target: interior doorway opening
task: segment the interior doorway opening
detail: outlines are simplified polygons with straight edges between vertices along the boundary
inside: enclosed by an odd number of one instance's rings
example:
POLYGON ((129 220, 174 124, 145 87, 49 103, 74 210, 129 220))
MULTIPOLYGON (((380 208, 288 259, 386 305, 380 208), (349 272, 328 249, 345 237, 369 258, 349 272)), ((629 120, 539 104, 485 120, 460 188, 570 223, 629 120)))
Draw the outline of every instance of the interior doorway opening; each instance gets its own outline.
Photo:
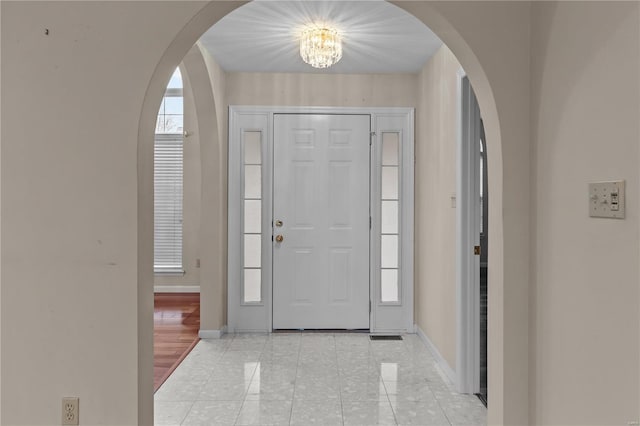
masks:
MULTIPOLYGON (((143 129, 145 122, 149 120, 148 103, 153 110, 155 92, 167 71, 167 67, 175 67, 181 56, 197 38, 196 34, 202 34, 206 28, 236 6, 223 5, 223 6, 209 5, 204 7, 200 15, 201 20, 194 20, 193 24, 179 35, 165 55, 154 75, 150 87, 151 97, 146 98, 141 123, 141 130, 140 134, 141 152, 143 159, 148 153, 148 136, 148 131, 143 129), (225 6, 228 10, 222 11, 225 6)), ((483 73, 482 68, 477 62, 470 48, 464 44, 456 43, 454 39, 459 36, 455 32, 446 37, 451 38, 456 48, 456 54, 461 55, 462 61, 470 64, 476 79, 482 81, 483 96, 487 97, 489 106, 495 107, 491 93, 487 91, 488 86, 486 77, 483 73)), ((498 123, 496 110, 492 108, 490 112, 492 130, 498 137, 495 143, 499 147, 499 130, 495 127, 498 123)), ((451 26, 446 20, 440 21, 441 16, 437 15, 438 19, 432 19, 434 26, 440 29, 443 34, 447 34, 446 28, 451 26)), ((148 227, 142 226, 141 234, 142 240, 148 240, 148 227)), ((417 15, 425 22, 430 21, 428 14, 422 12, 417 15)), ((146 219, 145 209, 141 208, 142 222, 146 219)), ((148 183, 143 180, 141 187, 141 191, 148 187, 148 183)), ((146 332, 142 324, 141 329, 141 335, 148 335, 148 329, 146 332)), ((141 409, 141 419, 145 419, 145 411, 141 409)), ((140 259, 148 262, 148 256, 144 255, 140 259)), ((141 351, 141 357, 146 356, 145 351, 141 351)), ((141 300, 145 300, 144 294, 141 293, 141 300)), ((148 164, 148 159, 141 162, 148 164)), ((142 319, 141 324, 146 323, 142 319)))
POLYGON ((459 101, 460 99, 459 121, 457 189, 460 201, 457 214, 457 268, 458 314, 457 385, 459 392, 476 394, 486 407, 488 401, 488 277, 489 235, 488 206, 489 202, 488 179, 488 154, 483 122, 476 96, 472 86, 464 71, 459 70, 459 101))
POLYGON ((486 407, 488 404, 488 277, 489 235, 488 207, 489 203, 488 176, 488 154, 484 128, 484 124, 481 119, 480 152, 480 174, 479 178, 481 183, 480 191, 481 215, 481 220, 480 241, 481 251, 479 284, 480 286, 480 317, 479 321, 480 335, 479 361, 480 365, 479 391, 478 393, 479 397, 486 407))

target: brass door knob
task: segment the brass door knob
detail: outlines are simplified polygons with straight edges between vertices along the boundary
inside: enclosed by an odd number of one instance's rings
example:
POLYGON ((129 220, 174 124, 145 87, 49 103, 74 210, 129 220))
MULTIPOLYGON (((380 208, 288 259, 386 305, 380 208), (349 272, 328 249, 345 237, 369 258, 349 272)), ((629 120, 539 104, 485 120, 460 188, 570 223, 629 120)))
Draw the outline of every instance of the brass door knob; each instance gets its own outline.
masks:
POLYGON ((282 242, 284 239, 285 238, 281 235, 277 235, 275 238, 276 242, 282 242))

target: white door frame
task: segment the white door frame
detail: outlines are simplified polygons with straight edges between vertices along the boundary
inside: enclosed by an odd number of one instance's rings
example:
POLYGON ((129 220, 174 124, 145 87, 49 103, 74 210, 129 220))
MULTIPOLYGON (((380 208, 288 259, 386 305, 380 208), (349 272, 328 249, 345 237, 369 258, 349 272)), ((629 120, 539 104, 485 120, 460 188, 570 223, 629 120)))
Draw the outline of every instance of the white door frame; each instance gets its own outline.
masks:
POLYGON ((309 107, 251 106, 229 106, 228 219, 228 238, 227 289, 228 293, 227 332, 272 331, 272 204, 273 114, 344 114, 371 115, 371 176, 370 195, 371 205, 370 256, 370 295, 371 301, 370 332, 414 332, 413 309, 413 289, 414 187, 414 108, 309 107), (400 193, 399 301, 392 303, 381 303, 380 286, 380 237, 381 232, 380 203, 381 149, 382 135, 386 132, 397 133, 401 140, 399 189, 400 193), (262 301, 245 303, 242 296, 243 266, 243 179, 243 166, 242 139, 246 131, 259 132, 261 136, 262 166, 262 301))
POLYGON ((456 386, 459 393, 479 393, 480 359, 480 276, 480 255, 474 255, 474 246, 480 246, 480 207, 479 191, 480 179, 478 142, 481 130, 479 107, 470 83, 462 69, 458 73, 458 97, 459 101, 457 183, 458 200, 457 205, 456 231, 457 258, 456 262, 457 316, 456 386))

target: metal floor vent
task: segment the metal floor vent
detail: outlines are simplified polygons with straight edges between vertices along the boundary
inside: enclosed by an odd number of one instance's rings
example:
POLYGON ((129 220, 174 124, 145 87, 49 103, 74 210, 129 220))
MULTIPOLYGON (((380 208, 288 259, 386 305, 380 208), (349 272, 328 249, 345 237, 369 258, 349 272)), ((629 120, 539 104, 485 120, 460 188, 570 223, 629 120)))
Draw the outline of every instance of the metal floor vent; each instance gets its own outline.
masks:
POLYGON ((370 335, 370 340, 375 341, 387 341, 391 340, 395 341, 402 340, 402 336, 398 335, 370 335))

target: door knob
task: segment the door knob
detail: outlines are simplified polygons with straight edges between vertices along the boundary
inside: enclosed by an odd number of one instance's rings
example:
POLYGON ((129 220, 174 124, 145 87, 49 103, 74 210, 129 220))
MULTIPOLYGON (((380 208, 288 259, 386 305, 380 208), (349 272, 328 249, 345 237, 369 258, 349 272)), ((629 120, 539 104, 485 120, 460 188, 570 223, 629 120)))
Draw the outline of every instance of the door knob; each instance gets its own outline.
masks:
POLYGON ((281 235, 276 235, 275 239, 277 243, 278 242, 282 242, 284 239, 285 238, 281 235))

